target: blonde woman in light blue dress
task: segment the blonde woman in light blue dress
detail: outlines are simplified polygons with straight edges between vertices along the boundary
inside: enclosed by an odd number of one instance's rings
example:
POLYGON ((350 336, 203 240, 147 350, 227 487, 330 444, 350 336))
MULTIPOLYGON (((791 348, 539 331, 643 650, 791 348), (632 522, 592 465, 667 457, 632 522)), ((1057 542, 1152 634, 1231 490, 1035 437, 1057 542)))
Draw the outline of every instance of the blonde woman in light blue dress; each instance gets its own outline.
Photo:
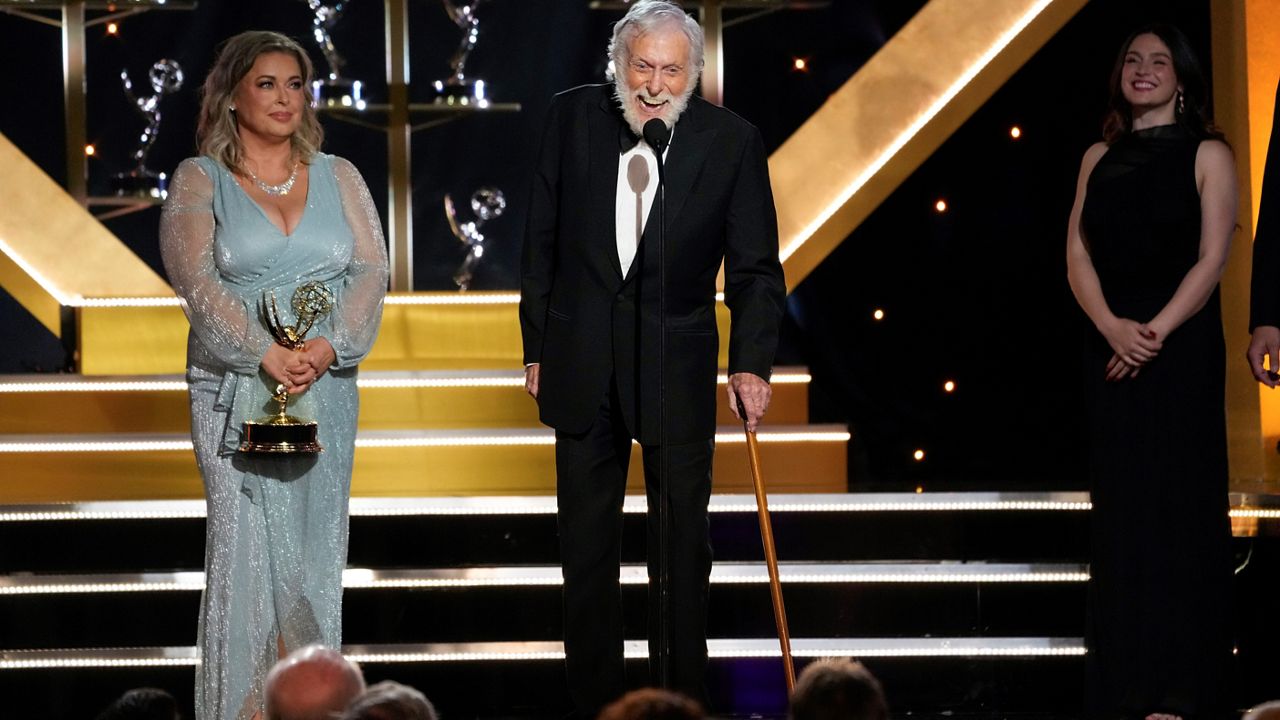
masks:
POLYGON ((275 33, 254 31, 227 40, 206 80, 198 132, 201 156, 183 161, 175 172, 161 220, 161 248, 166 270, 191 325, 187 367, 194 448, 207 500, 206 582, 199 623, 195 702, 196 720, 248 720, 263 715, 263 682, 273 662, 290 651, 314 643, 340 649, 342 581, 348 541, 348 506, 358 406, 356 368, 375 340, 387 284, 387 256, 378 215, 362 177, 348 161, 318 152, 322 133, 306 91, 313 72, 305 52, 293 40, 275 33), (269 413, 277 384, 290 392, 290 414, 318 420, 321 454, 269 456, 239 454, 242 422, 269 413), (296 287, 311 282, 323 283, 336 299, 332 312, 310 331, 305 347, 294 351, 275 343, 261 319, 263 294, 274 294, 285 324, 295 324, 289 302, 296 287))

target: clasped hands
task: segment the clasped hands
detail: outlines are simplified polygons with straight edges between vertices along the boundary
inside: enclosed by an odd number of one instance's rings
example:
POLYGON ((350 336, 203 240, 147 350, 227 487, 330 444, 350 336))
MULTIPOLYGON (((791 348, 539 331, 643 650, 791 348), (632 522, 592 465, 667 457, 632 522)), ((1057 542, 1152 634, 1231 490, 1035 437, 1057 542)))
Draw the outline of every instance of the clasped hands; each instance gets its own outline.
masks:
POLYGON ((1106 367, 1106 381, 1117 381, 1137 376, 1142 367, 1156 357, 1163 346, 1164 334, 1149 324, 1118 317, 1099 328, 1114 352, 1106 367))
POLYGON ((284 387, 288 394, 297 395, 306 392, 314 382, 324 374, 336 359, 336 354, 328 340, 322 336, 306 341, 299 349, 291 349, 275 343, 266 351, 260 365, 266 373, 284 387))

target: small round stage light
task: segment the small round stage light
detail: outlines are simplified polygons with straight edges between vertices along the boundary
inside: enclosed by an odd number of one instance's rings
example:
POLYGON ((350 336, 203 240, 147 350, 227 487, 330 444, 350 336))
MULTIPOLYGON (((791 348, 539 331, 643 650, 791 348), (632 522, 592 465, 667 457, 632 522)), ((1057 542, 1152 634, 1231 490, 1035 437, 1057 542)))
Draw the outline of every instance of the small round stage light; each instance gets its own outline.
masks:
POLYGON ((804 72, 808 70, 807 59, 798 57, 793 59, 793 68, 795 71, 804 72))
POLYGON ((944 392, 951 393, 955 390, 956 386, 955 381, 947 380, 943 386, 944 392))
POLYGON ((913 454, 913 458, 917 461, 922 461, 925 457, 925 452, 921 449, 916 449, 913 454))
POLYGON ((1012 126, 1009 132, 1012 139, 1017 140, 1022 136, 1022 131, 1020 127, 1015 125, 1016 126, 1012 126))
POLYGON ((924 490, 923 486, 917 486, 915 489, 915 493, 918 494, 923 494, 924 490))
POLYGON ((108 35, 118 35, 119 29, 118 23, 113 22, 109 22, 106 27, 106 31, 108 35))
POLYGON ((96 150, 95 146, 91 144, 87 144, 85 147, 85 152, 86 156, 93 156, 96 154, 96 150))
POLYGON ((883 320, 885 314, 882 309, 876 308, 873 313, 873 318, 878 321, 883 320))
POLYGON ((947 212, 948 207, 947 202, 943 199, 939 199, 935 204, 935 210, 939 213, 947 212))

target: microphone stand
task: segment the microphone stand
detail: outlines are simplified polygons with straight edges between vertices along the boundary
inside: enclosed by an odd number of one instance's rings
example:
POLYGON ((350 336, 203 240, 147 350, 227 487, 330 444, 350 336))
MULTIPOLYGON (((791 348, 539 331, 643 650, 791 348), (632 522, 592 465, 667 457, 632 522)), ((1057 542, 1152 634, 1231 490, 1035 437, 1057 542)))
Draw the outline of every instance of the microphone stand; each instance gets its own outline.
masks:
POLYGON ((659 454, 659 522, 660 526, 659 569, 660 584, 658 621, 659 643, 659 675, 661 688, 667 689, 671 687, 670 668, 671 640, 670 624, 669 511, 667 419, 665 398, 667 322, 666 305, 665 222, 665 175, 663 155, 670 137, 670 129, 659 119, 647 121, 644 127, 644 139, 654 152, 658 171, 658 186, 656 195, 658 231, 657 237, 659 337, 658 348, 658 378, 659 454))

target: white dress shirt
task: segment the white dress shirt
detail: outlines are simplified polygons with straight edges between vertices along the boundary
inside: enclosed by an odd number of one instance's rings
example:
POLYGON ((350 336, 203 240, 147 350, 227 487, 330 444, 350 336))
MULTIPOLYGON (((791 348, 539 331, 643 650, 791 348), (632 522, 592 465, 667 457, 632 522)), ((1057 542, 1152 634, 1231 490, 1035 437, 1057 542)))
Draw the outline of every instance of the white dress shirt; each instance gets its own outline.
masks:
MULTIPOLYGON (((620 154, 616 200, 616 243, 622 274, 626 276, 634 260, 658 187, 658 173, 655 153, 642 138, 633 148, 620 154)), ((664 151, 664 163, 670 148, 670 141, 664 151)))

